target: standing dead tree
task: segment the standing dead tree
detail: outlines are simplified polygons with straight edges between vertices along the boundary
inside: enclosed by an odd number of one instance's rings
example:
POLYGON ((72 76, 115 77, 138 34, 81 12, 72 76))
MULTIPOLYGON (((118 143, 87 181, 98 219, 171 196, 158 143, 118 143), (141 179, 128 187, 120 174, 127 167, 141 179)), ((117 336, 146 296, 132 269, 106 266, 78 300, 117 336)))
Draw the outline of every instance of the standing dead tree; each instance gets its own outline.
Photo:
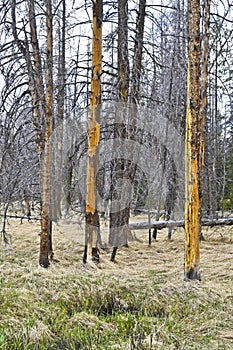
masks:
POLYGON ((188 33, 189 37, 188 54, 188 67, 187 90, 186 132, 185 177, 185 231, 186 236, 185 245, 185 279, 191 280, 196 279, 200 279, 200 254, 199 247, 200 225, 200 183, 200 129, 201 125, 200 112, 200 0, 189 0, 188 10, 189 8, 188 33))
POLYGON ((85 263, 89 260, 99 261, 99 257, 97 245, 98 241, 99 221, 99 217, 97 209, 97 182, 98 160, 98 150, 100 134, 100 113, 101 91, 102 60, 102 25, 103 7, 102 0, 93 0, 93 28, 92 51, 92 71, 91 90, 90 111, 90 115, 88 153, 87 176, 86 205, 86 216, 85 247, 83 261, 85 263))
POLYGON ((51 197, 50 186, 51 152, 51 142, 53 127, 53 46, 52 5, 50 0, 46 0, 46 7, 45 11, 46 17, 46 69, 45 76, 46 88, 44 87, 43 74, 43 68, 40 48, 39 45, 37 25, 36 21, 35 4, 35 0, 30 0, 28 6, 30 44, 25 30, 25 40, 22 41, 18 33, 16 13, 16 1, 13 0, 11 6, 12 26, 13 36, 18 48, 25 59, 33 110, 33 120, 36 133, 36 138, 37 150, 39 157, 41 167, 40 174, 41 198, 41 227, 39 264, 44 267, 49 267, 49 259, 53 258, 51 231, 50 208, 51 197), (31 49, 33 58, 31 58, 31 49))

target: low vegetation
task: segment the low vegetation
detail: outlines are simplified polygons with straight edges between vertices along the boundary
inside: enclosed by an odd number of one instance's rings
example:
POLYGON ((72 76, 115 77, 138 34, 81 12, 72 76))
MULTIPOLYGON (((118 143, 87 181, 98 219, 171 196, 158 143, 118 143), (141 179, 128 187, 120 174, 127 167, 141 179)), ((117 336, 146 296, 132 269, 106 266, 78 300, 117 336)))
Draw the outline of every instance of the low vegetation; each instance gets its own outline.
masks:
POLYGON ((232 233, 228 227, 226 232, 209 230, 205 234, 207 240, 201 243, 201 252, 203 282, 184 282, 182 277, 183 269, 183 230, 175 232, 172 240, 168 242, 166 238, 166 230, 159 233, 158 240, 148 247, 145 232, 137 233, 137 239, 130 243, 130 247, 120 249, 115 265, 109 261, 111 251, 101 251, 101 263, 97 266, 89 263, 84 266, 81 261, 83 247, 71 240, 62 231, 62 227, 57 226, 54 234, 55 256, 59 261, 54 262, 48 270, 38 267, 38 223, 22 223, 12 220, 7 230, 12 233, 12 246, 2 246, 0 252, 0 303, 1 307, 0 322, 0 349, 10 350, 27 349, 53 350, 94 349, 180 349, 233 349, 233 312, 232 233))

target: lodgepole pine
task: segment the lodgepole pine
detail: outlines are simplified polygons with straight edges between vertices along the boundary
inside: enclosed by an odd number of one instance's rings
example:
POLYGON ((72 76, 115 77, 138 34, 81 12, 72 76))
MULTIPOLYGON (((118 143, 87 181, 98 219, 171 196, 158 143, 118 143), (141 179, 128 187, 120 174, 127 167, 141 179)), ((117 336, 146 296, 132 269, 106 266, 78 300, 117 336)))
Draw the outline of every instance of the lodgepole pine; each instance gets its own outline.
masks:
POLYGON ((42 174, 41 178, 42 188, 42 202, 41 225, 40 245, 40 249, 39 264, 45 268, 49 266, 49 254, 51 261, 53 257, 52 244, 52 224, 50 216, 51 188, 51 152, 53 124, 53 44, 52 21, 52 11, 51 0, 46 0, 46 16, 47 38, 47 47, 46 70, 46 115, 45 128, 44 151, 42 162, 42 174))
POLYGON ((201 120, 200 111, 200 0, 189 0, 188 7, 189 16, 188 21, 188 32, 189 36, 188 51, 188 64, 187 87, 186 127, 185 158, 185 273, 184 271, 185 280, 200 280, 200 249, 199 245, 200 223, 200 208, 199 181, 199 175, 200 165, 199 161, 200 157, 200 124, 201 120))
POLYGON ((85 249, 83 259, 84 264, 88 260, 99 261, 98 247, 97 247, 99 232, 99 217, 97 209, 97 183, 98 161, 98 153, 100 134, 100 115, 99 106, 101 102, 101 86, 102 64, 102 24, 103 8, 102 0, 93 0, 93 27, 92 50, 92 71, 91 88, 90 111, 89 138, 88 151, 87 177, 86 200, 86 216, 85 249))

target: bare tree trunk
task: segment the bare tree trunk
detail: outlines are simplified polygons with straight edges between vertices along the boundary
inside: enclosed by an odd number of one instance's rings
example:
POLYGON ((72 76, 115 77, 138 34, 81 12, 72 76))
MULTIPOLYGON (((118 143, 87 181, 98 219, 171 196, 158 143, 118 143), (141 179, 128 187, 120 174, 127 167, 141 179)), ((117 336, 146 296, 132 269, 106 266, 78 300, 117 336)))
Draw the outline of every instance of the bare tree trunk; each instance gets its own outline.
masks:
MULTIPOLYGON (((118 205, 116 205, 117 201, 115 201, 114 208, 113 210, 114 194, 114 185, 117 180, 125 176, 125 162, 122 160, 118 160, 118 156, 117 154, 113 156, 115 160, 112 166, 111 173, 111 196, 110 219, 110 225, 109 244, 114 247, 112 252, 111 261, 115 260, 117 249, 119 245, 127 245, 127 236, 128 232, 127 223, 127 212, 128 208, 121 208, 121 204, 118 199, 118 205)), ((129 70, 128 47, 128 0, 118 0, 118 88, 119 100, 122 105, 122 111, 124 104, 128 103, 129 89, 129 70)), ((124 123, 116 123, 115 138, 118 134, 122 139, 126 139, 126 129, 124 123)))
POLYGON ((27 192, 28 191, 24 190, 24 198, 26 210, 26 213, 25 213, 28 218, 29 221, 31 214, 30 204, 27 192))
POLYGON ((42 169, 42 214, 40 242, 40 249, 39 264, 44 267, 49 267, 49 254, 51 259, 53 257, 52 246, 52 224, 50 216, 51 193, 50 188, 51 183, 50 179, 51 171, 51 141, 53 125, 53 46, 52 23, 52 17, 51 0, 46 0, 46 15, 47 37, 47 46, 46 89, 46 124, 45 139, 42 169))
POLYGON ((130 102, 136 104, 139 102, 139 97, 141 77, 142 63, 143 40, 144 30, 145 16, 146 4, 146 0, 140 0, 139 3, 139 9, 137 18, 136 23, 136 32, 134 44, 134 56, 132 72, 132 78, 131 87, 130 102))
MULTIPOLYGON (((205 149, 206 127, 207 104, 208 76, 208 68, 209 46, 209 37, 210 5, 210 0, 205 0, 205 4, 203 24, 204 24, 203 33, 203 49, 201 69, 201 97, 200 116, 201 120, 200 121, 200 159, 199 168, 200 166, 199 173, 199 194, 200 208, 202 209, 204 181, 204 166, 205 160, 204 155, 205 149)), ((201 232, 201 226, 200 229, 200 239, 204 239, 201 232)))
POLYGON ((37 142, 37 149, 40 158, 44 148, 44 139, 46 124, 45 126, 46 120, 45 116, 46 112, 46 104, 44 87, 43 80, 43 73, 42 64, 37 33, 36 17, 35 12, 35 7, 34 0, 29 1, 30 34, 31 42, 33 57, 33 75, 31 79, 33 82, 33 87, 31 90, 32 96, 32 100, 34 107, 33 111, 34 115, 34 124, 36 132, 37 142))
POLYGON ((200 164, 199 160, 200 154, 200 73, 200 0, 189 0, 188 11, 189 9, 188 30, 189 37, 188 56, 187 98, 186 123, 186 139, 185 182, 186 187, 185 190, 186 194, 185 207, 185 233, 186 237, 185 244, 185 279, 189 280, 200 279, 200 259, 199 244, 200 222, 200 207, 199 184, 199 172, 200 164))
POLYGON ((85 248, 83 260, 84 264, 88 260, 99 261, 98 247, 97 247, 99 232, 99 216, 97 210, 97 179, 99 152, 98 153, 100 134, 100 111, 99 109, 101 101, 101 86, 102 64, 102 5, 103 7, 102 0, 93 0, 93 28, 92 51, 92 73, 91 88, 90 113, 89 138, 88 153, 87 176, 86 208, 86 221, 85 244, 85 248))
POLYGON ((128 0, 118 0, 118 76, 119 74, 118 82, 119 102, 128 102, 129 86, 129 70, 128 47, 128 0))
POLYGON ((63 131, 64 113, 65 95, 66 73, 65 65, 66 53, 65 35, 66 25, 66 7, 65 0, 62 0, 62 22, 61 35, 59 31, 59 42, 58 73, 58 78, 57 101, 57 116, 55 122, 56 136, 54 148, 55 156, 53 159, 54 163, 54 183, 51 187, 52 192, 53 204, 51 209, 52 211, 52 218, 54 221, 59 219, 61 216, 61 204, 62 182, 62 176, 63 154, 63 131))
MULTIPOLYGON (((139 0, 139 9, 137 18, 136 23, 136 32, 134 46, 134 56, 132 72, 131 91, 130 97, 130 101, 134 106, 134 111, 131 115, 130 125, 129 132, 129 140, 133 137, 136 115, 137 115, 137 104, 139 103, 140 97, 141 74, 142 68, 142 63, 143 41, 144 29, 146 9, 146 0, 139 0)), ((134 165, 125 171, 129 173, 129 177, 133 183, 136 169, 134 165)), ((130 211, 130 205, 126 211, 126 224, 129 225, 130 211)), ((132 153, 131 159, 134 158, 132 153)), ((132 152, 133 154, 133 149, 132 152)))
MULTIPOLYGON (((119 87, 119 97, 122 104, 128 102, 129 88, 129 72, 128 49, 128 4, 127 0, 118 0, 118 53, 119 87)), ((139 98, 139 94, 142 58, 143 39, 145 15, 146 0, 140 0, 138 15, 136 22, 136 30, 134 52, 134 57, 132 73, 132 80, 130 102, 135 105, 135 116, 137 112, 137 105, 139 98)), ((127 239, 130 234, 129 226, 130 210, 130 204, 125 208, 121 209, 121 203, 119 203, 119 211, 114 210, 114 212, 110 211, 110 230, 109 243, 114 246, 111 258, 114 262, 118 245, 127 245, 127 239)), ((132 185, 136 169, 135 164, 128 161, 122 160, 115 164, 112 176, 114 182, 119 176, 128 179, 132 185)), ((117 125, 118 133, 120 132, 121 137, 131 139, 131 135, 134 131, 135 120, 129 120, 128 132, 126 129, 126 125, 117 125)), ((125 194, 126 202, 130 203, 131 193, 131 188, 125 189, 125 194)), ((129 150, 129 160, 136 158, 130 155, 133 150, 129 150)), ((134 113, 131 113, 133 119, 134 113)), ((112 198, 112 203, 114 199, 112 198)))
POLYGON ((35 9, 35 0, 29 0, 29 18, 30 36, 33 60, 31 59, 28 40, 26 31, 25 34, 25 39, 24 43, 19 39, 16 26, 16 0, 12 1, 11 9, 13 28, 13 35, 16 42, 25 59, 28 72, 30 93, 31 94, 33 110, 33 120, 36 133, 36 140, 37 150, 41 166, 40 173, 41 201, 41 231, 39 264, 44 267, 49 267, 49 254, 51 259, 53 255, 52 248, 52 239, 51 234, 52 226, 50 218, 50 198, 51 152, 51 139, 53 124, 53 74, 52 70, 53 58, 52 17, 51 0, 46 0, 46 22, 47 32, 46 87, 46 95, 44 88, 42 63, 37 32, 35 9))
POLYGON ((227 127, 226 125, 227 121, 226 114, 226 110, 225 113, 224 123, 223 140, 223 168, 222 181, 222 185, 221 202, 221 216, 224 217, 224 212, 225 208, 224 201, 225 196, 226 180, 226 161, 227 143, 227 127))

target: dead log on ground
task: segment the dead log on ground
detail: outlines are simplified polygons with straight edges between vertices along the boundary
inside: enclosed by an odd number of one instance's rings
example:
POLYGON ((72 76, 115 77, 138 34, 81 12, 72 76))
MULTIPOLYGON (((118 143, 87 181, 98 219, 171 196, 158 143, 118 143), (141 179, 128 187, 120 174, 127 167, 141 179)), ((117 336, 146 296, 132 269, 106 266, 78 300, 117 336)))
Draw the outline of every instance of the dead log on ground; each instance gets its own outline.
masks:
MULTIPOLYGON (((183 227, 184 229, 184 220, 171 220, 165 221, 153 221, 149 224, 148 222, 132 222, 128 225, 130 230, 147 229, 154 228, 161 229, 171 227, 169 228, 183 227)), ((203 218, 201 222, 202 226, 211 226, 209 227, 218 226, 224 226, 233 225, 233 218, 227 218, 211 219, 203 218)))
MULTIPOLYGON (((29 220, 35 220, 39 221, 37 220, 41 221, 41 218, 39 217, 28 216, 14 215, 8 214, 6 215, 5 216, 7 218, 12 218, 24 220, 24 219, 29 220)), ((4 215, 5 214, 0 214, 0 217, 4 217, 4 215)))

